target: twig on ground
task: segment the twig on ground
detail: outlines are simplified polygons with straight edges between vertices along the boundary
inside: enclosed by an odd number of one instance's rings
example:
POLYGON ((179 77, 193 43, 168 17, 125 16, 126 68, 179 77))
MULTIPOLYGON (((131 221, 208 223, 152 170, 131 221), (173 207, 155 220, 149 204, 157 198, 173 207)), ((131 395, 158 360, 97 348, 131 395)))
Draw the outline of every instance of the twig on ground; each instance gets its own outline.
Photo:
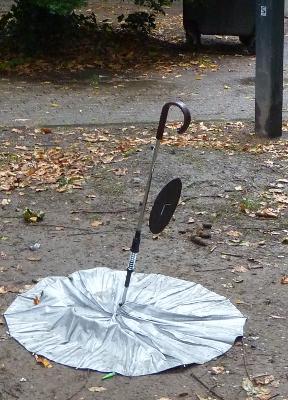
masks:
POLYGON ((233 257, 243 258, 245 256, 243 255, 232 253, 224 252, 220 252, 221 255, 225 255, 233 257))
POLYGON ((247 360, 245 346, 244 340, 243 338, 241 339, 242 347, 243 358, 244 368, 248 379, 251 380, 251 376, 252 377, 249 373, 247 364, 247 360))
POLYGON ((189 374, 199 383, 210 393, 214 396, 220 400, 226 400, 222 396, 218 394, 205 383, 197 376, 193 373, 189 374))
POLYGON ((279 396, 280 394, 281 393, 276 393, 278 394, 275 394, 268 398, 270 399, 267 400, 270 400, 279 396))
POLYGON ((196 269, 195 268, 195 272, 212 272, 219 271, 230 270, 228 269, 232 267, 229 267, 223 268, 207 269, 203 269, 200 267, 196 269))

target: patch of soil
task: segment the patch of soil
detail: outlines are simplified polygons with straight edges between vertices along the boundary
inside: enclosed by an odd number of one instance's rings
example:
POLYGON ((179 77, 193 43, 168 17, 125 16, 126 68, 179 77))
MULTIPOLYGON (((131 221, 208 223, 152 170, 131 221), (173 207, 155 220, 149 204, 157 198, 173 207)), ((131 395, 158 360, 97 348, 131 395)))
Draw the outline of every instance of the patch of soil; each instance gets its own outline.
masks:
MULTIPOLYGON (((105 400, 198 399, 257 399, 241 387, 247 376, 274 375, 264 383, 253 383, 259 389, 266 389, 266 399, 276 397, 283 400, 288 393, 287 372, 287 316, 288 286, 282 278, 287 274, 287 204, 288 192, 287 169, 288 145, 286 133, 280 141, 268 141, 254 137, 252 125, 240 123, 223 124, 217 123, 204 124, 194 122, 186 135, 176 137, 174 124, 170 124, 158 157, 149 200, 148 210, 161 187, 176 176, 183 180, 182 200, 175 213, 175 219, 156 240, 145 227, 136 271, 150 273, 154 272, 201 283, 208 288, 229 298, 248 318, 245 328, 244 346, 239 342, 225 355, 202 366, 187 366, 155 375, 130 379, 119 375, 108 381, 102 381, 103 373, 76 370, 52 363, 53 367, 48 369, 36 363, 34 357, 8 336, 4 320, 0 319, 0 400, 23 399, 94 399, 95 395, 87 389, 93 386, 104 386, 107 390, 97 394, 97 399, 105 400), (207 245, 203 246, 191 241, 191 236, 203 223, 212 224, 211 238, 204 239, 207 245)), ((70 274, 76 270, 104 266, 122 270, 126 268, 129 255, 127 250, 131 243, 151 159, 151 145, 156 130, 150 126, 138 126, 133 128, 60 129, 54 128, 52 132, 21 130, 2 130, 0 135, 2 177, 18 176, 9 190, 1 191, 0 254, 0 286, 15 288, 0 295, 0 310, 2 315, 20 290, 46 276, 70 274), (21 216, 25 207, 45 211, 44 221, 34 224, 26 224, 21 216), (82 176, 79 182, 64 179, 73 176, 75 164, 69 162, 68 149, 78 155, 82 176), (46 153, 56 148, 63 153, 63 157, 49 158, 46 153), (33 253, 28 247, 37 242, 42 246, 33 253), (27 163, 34 165, 34 170, 25 175, 27 163), (43 151, 42 161, 34 157, 41 147, 43 151)))

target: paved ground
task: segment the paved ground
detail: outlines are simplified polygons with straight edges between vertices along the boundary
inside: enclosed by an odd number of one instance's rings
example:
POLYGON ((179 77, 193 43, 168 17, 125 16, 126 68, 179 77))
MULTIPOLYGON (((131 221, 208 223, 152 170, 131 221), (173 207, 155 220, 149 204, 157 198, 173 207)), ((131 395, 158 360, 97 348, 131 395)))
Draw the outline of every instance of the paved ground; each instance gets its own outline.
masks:
MULTIPOLYGON (((201 81, 198 77, 199 73, 189 68, 182 67, 174 68, 173 72, 167 73, 150 71, 144 78, 142 74, 123 71, 116 75, 111 76, 107 71, 91 71, 75 77, 72 81, 70 76, 43 76, 43 80, 4 78, 0 78, 0 88, 2 95, 0 102, 0 116, 1 124, 10 126, 25 125, 31 126, 46 125, 127 123, 154 122, 158 120, 159 112, 163 103, 171 99, 181 99, 187 103, 195 119, 254 119, 254 80, 255 58, 244 54, 243 49, 235 40, 214 38, 213 40, 204 38, 203 52, 208 53, 212 60, 218 63, 220 67, 217 72, 204 72, 201 81), (95 80, 99 89, 95 90, 95 80)), ((284 98, 284 118, 288 117, 288 110, 287 83, 285 79, 284 98)), ((286 78, 288 71, 287 35, 285 36, 285 58, 284 65, 286 78)), ((181 15, 181 4, 177 2, 172 12, 181 15)), ((185 40, 180 18, 178 35, 185 40)), ((95 2, 88 5, 93 8, 95 2)))
MULTIPOLYGON (((144 223, 142 247, 137 262, 137 272, 158 273, 200 283, 209 289, 230 299, 248 319, 245 328, 244 345, 235 345, 225 355, 203 365, 178 368, 159 374, 134 378, 118 376, 109 381, 102 381, 103 373, 77 370, 51 362, 52 368, 48 369, 38 365, 32 355, 7 335, 7 328, 0 316, 0 400, 95 400, 250 400, 287 399, 288 390, 287 317, 288 285, 280 282, 288 275, 287 218, 288 191, 287 176, 287 141, 268 144, 250 135, 253 126, 246 124, 205 124, 190 125, 189 136, 163 144, 157 160, 145 222, 148 217, 152 202, 161 187, 174 177, 181 177, 183 183, 182 202, 175 214, 175 219, 156 240, 144 223), (206 247, 190 241, 191 232, 198 229, 202 222, 212 223, 211 239, 205 239, 206 247), (274 218, 265 218, 256 213, 272 207, 274 218), (247 384, 248 375, 265 383, 250 383, 250 396, 247 384), (103 392, 96 394, 88 390, 92 387, 104 387, 103 392), (218 367, 218 375, 213 372, 213 368, 218 367)), ((102 129, 88 129, 54 128, 50 134, 25 128, 21 131, 0 130, 0 146, 5 149, 1 159, 0 185, 10 189, 10 193, 1 192, 1 206, 0 237, 0 315, 4 312, 21 290, 46 276, 67 275, 77 270, 104 266, 124 270, 128 261, 128 252, 138 215, 138 209, 151 160, 151 145, 155 132, 155 128, 141 126, 137 129, 107 126, 102 129), (22 212, 25 207, 45 211, 44 221, 37 224, 28 224, 23 221, 22 212), (73 191, 73 181, 65 185, 74 174, 85 177, 73 191), (33 253, 28 247, 37 242, 42 247, 33 253)), ((175 132, 173 128, 167 137, 171 139, 175 132)))
MULTIPOLYGON (((175 219, 156 241, 145 226, 137 269, 148 273, 155 272, 201 283, 206 287, 229 298, 248 319, 243 343, 238 343, 224 356, 203 365, 177 369, 160 374, 132 379, 117 375, 110 381, 102 381, 103 374, 72 369, 52 362, 52 368, 44 368, 37 363, 32 355, 8 336, 3 314, 19 292, 46 276, 70 274, 76 270, 101 266, 123 269, 127 266, 128 252, 136 221, 138 208, 151 159, 151 147, 161 107, 168 99, 182 98, 189 105, 193 118, 200 120, 226 118, 230 120, 254 119, 254 58, 243 54, 242 48, 233 40, 221 41, 204 39, 204 52, 219 64, 219 70, 201 73, 177 66, 170 72, 150 71, 145 77, 135 72, 112 75, 102 71, 85 72, 78 76, 64 75, 44 76, 39 79, 1 78, 0 127, 0 206, 1 210, 0 231, 0 400, 92 400, 96 398, 100 400, 264 400, 288 398, 287 361, 287 206, 288 202, 287 167, 287 132, 283 136, 283 141, 269 142, 252 135, 254 123, 201 123, 191 125, 189 135, 162 145, 155 171, 148 208, 162 186, 177 175, 183 180, 183 200, 176 211, 175 219), (203 247, 191 240, 191 231, 198 230, 202 222, 212 223, 211 236, 203 247), (23 221, 22 212, 25 207, 44 210, 45 216, 43 223, 28 224, 23 221), (68 124, 68 127, 49 130, 8 128, 26 124, 31 126, 68 124), (107 124, 103 127, 74 128, 69 124, 107 124), (104 387, 103 392, 96 394, 88 390, 92 387, 104 387), (28 246, 40 242, 40 249, 33 253, 28 246), (95 80, 100 88, 95 90, 95 80), (95 221, 101 222, 95 229, 95 221), (83 179, 75 184, 80 175, 83 179)), ((286 89, 284 95, 284 109, 288 109, 286 89)), ((285 50, 285 76, 287 72, 288 56, 285 50)), ((168 129, 170 139, 176 132, 168 129)))

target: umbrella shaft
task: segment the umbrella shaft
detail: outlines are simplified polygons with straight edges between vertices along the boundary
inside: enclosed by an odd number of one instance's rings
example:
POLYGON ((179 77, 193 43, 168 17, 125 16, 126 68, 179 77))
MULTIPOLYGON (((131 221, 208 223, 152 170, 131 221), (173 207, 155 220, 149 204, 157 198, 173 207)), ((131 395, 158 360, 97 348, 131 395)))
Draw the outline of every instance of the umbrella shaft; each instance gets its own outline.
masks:
POLYGON ((137 257, 137 253, 131 252, 130 256, 129 263, 127 270, 126 278, 124 286, 124 289, 120 305, 121 306, 125 303, 127 295, 128 288, 130 283, 131 276, 134 270, 135 270, 135 266, 137 257))
POLYGON ((144 196, 141 209, 137 227, 137 231, 141 232, 143 223, 144 215, 149 193, 153 174, 156 160, 161 141, 160 140, 156 140, 152 158, 152 162, 150 167, 148 179, 146 185, 144 196))

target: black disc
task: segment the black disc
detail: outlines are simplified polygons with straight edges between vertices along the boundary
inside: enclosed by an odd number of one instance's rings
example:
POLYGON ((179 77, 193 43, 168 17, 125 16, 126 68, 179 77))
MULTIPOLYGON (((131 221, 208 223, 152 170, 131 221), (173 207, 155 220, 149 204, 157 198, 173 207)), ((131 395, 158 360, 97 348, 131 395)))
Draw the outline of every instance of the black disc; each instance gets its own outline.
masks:
POLYGON ((177 178, 172 180, 161 190, 156 199, 153 205, 150 215, 149 221, 149 225, 150 229, 153 234, 157 234, 161 232, 167 226, 171 219, 178 204, 181 193, 182 188, 182 184, 181 179, 177 178))

